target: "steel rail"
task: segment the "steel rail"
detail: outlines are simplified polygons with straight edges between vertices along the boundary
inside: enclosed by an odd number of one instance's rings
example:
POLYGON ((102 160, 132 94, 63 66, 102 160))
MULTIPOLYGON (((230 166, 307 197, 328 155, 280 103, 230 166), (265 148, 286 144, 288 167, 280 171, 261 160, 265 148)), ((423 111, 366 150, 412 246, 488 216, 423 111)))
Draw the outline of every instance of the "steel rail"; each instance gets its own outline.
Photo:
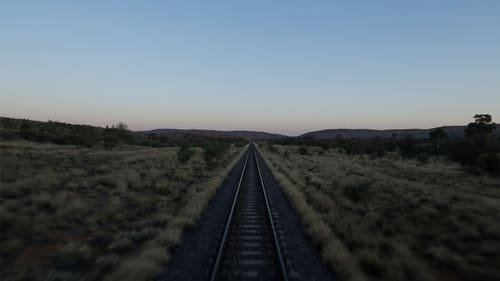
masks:
POLYGON ((265 186, 261 172, 259 162, 257 158, 257 150, 255 147, 254 154, 255 160, 256 162, 260 180, 262 189, 263 191, 266 205, 269 219, 273 234, 276 248, 276 250, 279 260, 282 273, 284 281, 288 281, 288 276, 285 264, 283 259, 279 242, 276 230, 274 223, 270 206, 265 186))
POLYGON ((230 212, 228 216, 226 224, 224 233, 220 244, 219 249, 211 276, 210 280, 215 281, 216 276, 219 270, 220 264, 223 254, 229 231, 232 222, 233 216, 239 193, 242 181, 246 171, 246 168, 250 151, 249 147, 246 156, 244 165, 234 197, 230 212))
MULTIPOLYGON (((220 243, 218 252, 214 266, 211 274, 210 281, 215 281, 220 268, 227 240, 228 240, 229 233, 233 220, 234 213, 237 207, 237 202, 239 197, 240 189, 245 174, 251 147, 249 147, 246 157, 245 162, 233 200, 231 208, 227 219, 223 236, 220 243)), ((279 261, 281 274, 284 281, 288 281, 288 275, 282 254, 275 225, 274 222, 267 193, 263 179, 257 155, 258 151, 254 146, 254 158, 256 162, 262 192, 263 192, 267 213, 268 220, 272 230, 276 253, 279 261)))

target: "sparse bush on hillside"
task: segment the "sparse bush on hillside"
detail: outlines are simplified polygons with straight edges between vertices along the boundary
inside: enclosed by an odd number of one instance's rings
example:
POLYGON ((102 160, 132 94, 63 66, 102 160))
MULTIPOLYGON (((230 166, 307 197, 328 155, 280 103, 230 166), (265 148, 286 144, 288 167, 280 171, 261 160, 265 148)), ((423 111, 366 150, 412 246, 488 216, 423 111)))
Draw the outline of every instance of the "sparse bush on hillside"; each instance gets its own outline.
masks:
POLYGON ((277 153, 278 151, 275 146, 271 143, 267 143, 268 147, 267 148, 268 151, 272 153, 277 153))
POLYGON ((457 161, 464 165, 472 165, 477 157, 480 153, 480 149, 472 139, 467 138, 465 139, 460 139, 454 140, 448 144, 449 155, 452 159, 457 161))
POLYGON ((120 142, 120 140, 118 137, 111 135, 105 135, 102 140, 102 143, 103 147, 108 149, 116 147, 120 142))
MULTIPOLYGON (((206 147, 211 146, 215 142, 219 145, 227 147, 231 145, 238 147, 243 147, 248 142, 244 139, 235 137, 224 137, 204 135, 188 134, 145 134, 129 131, 127 125, 122 122, 112 126, 104 128, 85 125, 76 125, 53 121, 44 122, 0 117, 0 140, 18 140, 22 139, 30 141, 46 143, 52 143, 64 145, 77 145, 87 147, 102 147, 108 149, 116 147, 123 144, 153 147, 172 147, 186 145, 190 147, 206 147)), ((209 155, 211 161, 214 155, 209 155)))
POLYGON ((193 152, 188 145, 183 145, 178 149, 177 154, 177 158, 181 163, 185 163, 192 157, 193 153, 193 152))
POLYGON ((498 153, 482 153, 478 158, 478 166, 485 170, 491 174, 499 174, 500 172, 500 157, 498 153))
POLYGON ((287 150, 286 149, 283 153, 283 157, 286 159, 288 159, 290 156, 290 152, 287 150))
POLYGON ((415 138, 408 136, 399 141, 399 148, 401 155, 403 159, 412 158, 416 156, 417 156, 418 152, 417 151, 417 142, 415 138))
POLYGON ((206 164, 208 168, 212 168, 216 165, 218 158, 225 153, 229 147, 227 143, 215 141, 211 141, 211 142, 206 143, 203 148, 204 150, 204 159, 206 164))
POLYGON ((358 176, 348 176, 343 182, 342 191, 343 189, 343 195, 350 199, 352 201, 356 203, 362 201, 366 197, 371 185, 370 182, 365 179, 358 176))
POLYGON ((298 153, 301 155, 307 155, 308 153, 307 147, 304 144, 302 147, 301 145, 298 149, 298 153))
POLYGON ((434 153, 439 157, 441 155, 443 143, 444 145, 448 139, 448 135, 443 129, 439 128, 429 133, 429 138, 433 144, 435 149, 434 153))
POLYGON ((496 163, 500 150, 500 138, 492 134, 495 128, 491 115, 485 114, 477 114, 474 121, 467 126, 464 133, 466 138, 450 138, 443 129, 437 129, 429 133, 429 138, 425 139, 402 135, 400 136, 394 135, 390 138, 375 137, 371 139, 361 138, 345 138, 340 134, 334 139, 321 139, 310 136, 302 137, 292 137, 267 141, 268 149, 275 145, 288 145, 297 147, 298 154, 306 155, 309 147, 317 147, 321 148, 320 154, 325 152, 332 148, 350 155, 370 155, 372 159, 383 157, 392 152, 398 151, 403 160, 417 159, 421 164, 427 165, 434 155, 434 160, 439 160, 441 155, 458 162, 474 173, 482 171, 494 174, 499 172, 496 163))
POLYGON ((85 244, 81 244, 74 242, 67 244, 63 246, 54 254, 53 259, 54 265, 56 269, 67 271, 71 271, 82 272, 86 271, 90 267, 92 259, 92 250, 85 244))
POLYGON ((6 118, 1 118, 0 121, 1 126, 7 129, 15 129, 16 127, 16 121, 15 123, 14 119, 6 118))

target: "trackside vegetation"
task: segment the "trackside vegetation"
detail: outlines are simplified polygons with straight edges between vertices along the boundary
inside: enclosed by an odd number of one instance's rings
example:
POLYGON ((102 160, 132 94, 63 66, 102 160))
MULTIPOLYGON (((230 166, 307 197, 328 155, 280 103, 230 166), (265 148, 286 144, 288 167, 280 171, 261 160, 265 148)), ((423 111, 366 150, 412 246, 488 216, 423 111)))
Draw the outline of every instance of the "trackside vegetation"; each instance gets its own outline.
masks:
POLYGON ((500 135, 493 134, 496 127, 490 114, 476 114, 473 121, 464 130, 465 138, 449 137, 441 128, 430 132, 429 137, 419 139, 409 136, 394 136, 390 138, 375 137, 370 139, 364 138, 345 138, 340 135, 333 139, 321 139, 310 136, 289 138, 274 140, 268 142, 271 147, 273 144, 297 146, 297 152, 302 155, 307 155, 308 147, 320 147, 324 152, 333 149, 349 155, 364 155, 376 158, 396 153, 404 160, 415 160, 424 163, 444 157, 449 160, 458 162, 470 172, 475 174, 484 172, 494 175, 500 174, 500 135))
POLYGON ((330 140, 295 138, 279 141, 260 142, 260 146, 265 160, 299 214, 309 233, 322 252, 323 258, 339 275, 342 280, 413 280, 417 281, 436 280, 500 280, 500 176, 498 172, 499 139, 491 134, 494 127, 490 115, 476 115, 473 121, 466 127, 465 138, 451 138, 441 131, 433 131, 428 139, 399 138, 383 139, 338 139, 330 140))
POLYGON ((500 276, 499 265, 500 241, 500 179, 487 173, 473 174, 456 162, 443 159, 430 161, 424 164, 416 159, 402 159, 398 153, 389 153, 385 156, 374 158, 368 155, 352 155, 333 149, 325 151, 319 147, 308 147, 308 155, 299 154, 297 146, 274 145, 274 153, 265 145, 261 145, 263 156, 288 197, 301 216, 305 227, 322 252, 324 260, 345 280, 497 280, 500 276))
POLYGON ((183 232, 193 224, 243 150, 246 141, 242 139, 187 135, 145 135, 132 132, 122 123, 106 128, 66 124, 58 122, 42 122, 5 118, 0 118, 0 280, 152 280, 166 264, 169 258, 169 249, 180 241, 183 232))

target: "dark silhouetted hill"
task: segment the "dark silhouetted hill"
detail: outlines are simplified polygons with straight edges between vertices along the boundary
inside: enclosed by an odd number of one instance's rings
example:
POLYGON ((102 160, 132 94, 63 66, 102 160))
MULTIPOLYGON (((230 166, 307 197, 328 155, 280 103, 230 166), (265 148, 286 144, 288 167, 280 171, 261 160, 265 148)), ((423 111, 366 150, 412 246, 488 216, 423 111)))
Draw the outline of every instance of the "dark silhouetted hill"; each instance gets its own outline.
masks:
POLYGON ((105 128, 96 126, 73 124, 55 121, 48 121, 48 122, 25 119, 12 118, 0 116, 0 141, 13 141, 24 140, 36 142, 51 143, 63 145, 79 145, 89 147, 94 147, 113 148, 122 145, 133 145, 157 147, 191 146, 196 147, 211 148, 215 147, 219 148, 233 144, 238 146, 242 146, 246 144, 248 140, 241 137, 231 135, 209 134, 182 133, 148 134, 130 131, 126 127, 122 128, 115 126, 105 128))
MULTIPOLYGON (((416 138, 428 138, 430 132, 436 129, 441 128, 451 137, 455 137, 457 138, 464 137, 464 130, 466 126, 443 126, 441 127, 427 129, 395 129, 383 130, 361 129, 329 129, 305 133, 300 137, 313 137, 327 139, 331 139, 340 136, 344 138, 371 138, 375 137, 386 138, 390 138, 394 137, 399 138, 409 136, 416 138)), ((497 124, 497 127, 494 133, 500 136, 500 125, 497 124)))
POLYGON ((285 138, 288 136, 283 135, 264 132, 254 131, 239 130, 229 131, 207 130, 197 129, 155 129, 147 131, 142 131, 139 133, 149 134, 153 133, 154 134, 192 134, 214 136, 239 137, 241 138, 258 140, 256 139, 276 139, 285 138))

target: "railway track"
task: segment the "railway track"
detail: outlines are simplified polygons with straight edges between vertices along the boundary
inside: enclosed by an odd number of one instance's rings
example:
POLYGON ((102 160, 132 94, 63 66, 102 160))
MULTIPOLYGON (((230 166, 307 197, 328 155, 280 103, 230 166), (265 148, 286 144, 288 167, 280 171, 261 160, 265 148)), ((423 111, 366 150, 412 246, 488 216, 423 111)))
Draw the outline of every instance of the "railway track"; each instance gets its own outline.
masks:
POLYGON ((287 271, 284 263, 268 198, 257 157, 257 152, 254 145, 250 145, 246 157, 245 162, 227 219, 210 280, 288 280, 287 271))

